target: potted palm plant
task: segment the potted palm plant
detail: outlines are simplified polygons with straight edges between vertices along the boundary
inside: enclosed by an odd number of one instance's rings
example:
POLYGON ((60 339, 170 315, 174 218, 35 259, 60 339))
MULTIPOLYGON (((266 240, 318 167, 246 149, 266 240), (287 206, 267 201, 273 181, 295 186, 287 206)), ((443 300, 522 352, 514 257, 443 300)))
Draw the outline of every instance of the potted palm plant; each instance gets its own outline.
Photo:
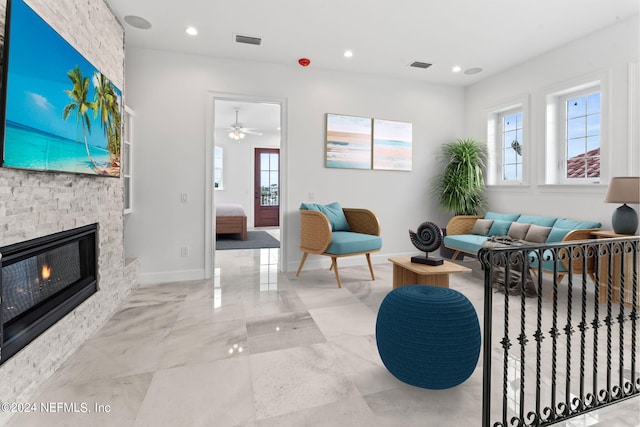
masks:
MULTIPOLYGON (((437 176, 434 192, 441 208, 455 215, 476 215, 486 206, 485 185, 484 177, 485 161, 487 157, 487 148, 485 143, 468 138, 469 139, 460 139, 443 145, 440 157, 444 164, 444 168, 441 174, 437 176)), ((450 258, 452 254, 446 254, 446 248, 441 247, 441 255, 450 258)), ((446 235, 446 229, 442 230, 446 235)))

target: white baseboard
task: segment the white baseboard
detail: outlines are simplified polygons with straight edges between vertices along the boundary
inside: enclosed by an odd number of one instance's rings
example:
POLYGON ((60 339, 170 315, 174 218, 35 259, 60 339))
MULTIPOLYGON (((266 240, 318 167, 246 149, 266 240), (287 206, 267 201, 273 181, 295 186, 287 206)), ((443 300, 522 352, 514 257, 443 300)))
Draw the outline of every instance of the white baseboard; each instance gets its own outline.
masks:
POLYGON ((139 278, 139 283, 142 285, 156 284, 174 282, 196 280, 203 280, 205 277, 205 273, 204 269, 194 269, 190 270, 181 270, 162 272, 140 273, 139 278))

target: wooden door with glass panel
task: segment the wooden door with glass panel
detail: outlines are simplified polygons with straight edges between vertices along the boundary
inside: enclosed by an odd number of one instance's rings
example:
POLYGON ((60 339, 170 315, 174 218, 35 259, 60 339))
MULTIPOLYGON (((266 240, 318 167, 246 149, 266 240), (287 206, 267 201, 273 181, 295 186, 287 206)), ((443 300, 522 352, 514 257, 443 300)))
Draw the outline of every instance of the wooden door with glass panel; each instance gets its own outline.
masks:
POLYGON ((279 149, 269 148, 256 148, 254 157, 255 161, 254 174, 255 179, 254 190, 254 227, 279 226, 279 149))

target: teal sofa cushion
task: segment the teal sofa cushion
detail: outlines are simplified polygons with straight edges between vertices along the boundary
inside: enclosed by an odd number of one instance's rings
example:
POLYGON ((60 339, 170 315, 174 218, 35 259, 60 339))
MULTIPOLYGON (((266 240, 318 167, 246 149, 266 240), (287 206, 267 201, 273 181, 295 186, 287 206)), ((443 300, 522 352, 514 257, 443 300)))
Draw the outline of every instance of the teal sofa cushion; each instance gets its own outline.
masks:
POLYGON ((512 222, 517 220, 520 216, 520 214, 508 214, 491 212, 487 212, 484 217, 484 219, 500 220, 504 221, 508 221, 512 222))
POLYGON ((332 234, 332 240, 329 246, 325 252, 330 254, 339 255, 349 254, 363 252, 368 252, 381 249, 382 244, 382 239, 378 236, 353 232, 339 231, 334 231, 332 234))
POLYGON ((554 225, 554 228, 567 229, 569 230, 578 229, 580 225, 581 221, 577 221, 564 218, 559 218, 554 225))
POLYGON ((316 211, 322 212, 328 219, 331 225, 333 231, 350 231, 350 228, 341 206, 338 202, 334 202, 328 205, 324 205, 307 203, 301 203, 300 209, 316 211))
POLYGON ((494 220, 494 221, 489 230, 488 236, 506 236, 513 221, 503 220, 494 220))
POLYGON ((478 252, 482 246, 483 243, 487 240, 487 236, 475 235, 454 235, 450 236, 444 236, 444 245, 451 248, 474 254, 478 252))
MULTIPOLYGON (((517 222, 522 223, 532 224, 545 227, 553 227, 558 218, 533 215, 522 215, 518 218, 517 222)), ((561 228, 567 228, 566 226, 561 228)))
POLYGON ((554 225, 554 227, 573 230, 576 229, 590 229, 601 228, 602 224, 600 222, 588 221, 580 221, 572 220, 564 218, 560 218, 554 225))
POLYGON ((546 243, 555 243, 563 241, 561 240, 573 229, 566 229, 557 227, 553 227, 550 232, 546 240, 546 243))
POLYGON ((576 229, 590 229, 601 228, 602 226, 603 225, 599 222, 587 221, 580 221, 579 225, 576 229))

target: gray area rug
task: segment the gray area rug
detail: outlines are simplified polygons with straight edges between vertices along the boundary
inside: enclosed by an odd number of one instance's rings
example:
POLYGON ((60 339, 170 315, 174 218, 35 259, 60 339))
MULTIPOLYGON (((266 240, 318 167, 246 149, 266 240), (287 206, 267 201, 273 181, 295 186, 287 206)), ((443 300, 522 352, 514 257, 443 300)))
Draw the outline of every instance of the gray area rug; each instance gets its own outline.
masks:
POLYGON ((252 249, 263 248, 279 248, 280 246, 279 241, 265 231, 247 231, 247 241, 241 241, 241 234, 221 234, 217 235, 216 246, 216 250, 252 249))

